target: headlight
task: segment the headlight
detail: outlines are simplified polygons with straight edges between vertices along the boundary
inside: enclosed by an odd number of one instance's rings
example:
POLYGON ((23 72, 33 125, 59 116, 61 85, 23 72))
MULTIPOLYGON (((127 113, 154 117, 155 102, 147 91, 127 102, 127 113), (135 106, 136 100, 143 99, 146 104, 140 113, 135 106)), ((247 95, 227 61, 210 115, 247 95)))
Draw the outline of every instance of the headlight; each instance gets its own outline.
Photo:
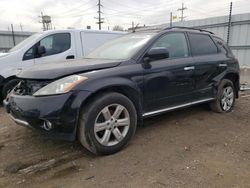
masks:
POLYGON ((32 95, 35 96, 52 95, 66 93, 68 92, 81 82, 89 78, 77 75, 73 75, 71 76, 70 76, 63 78, 51 83, 40 89, 32 95))

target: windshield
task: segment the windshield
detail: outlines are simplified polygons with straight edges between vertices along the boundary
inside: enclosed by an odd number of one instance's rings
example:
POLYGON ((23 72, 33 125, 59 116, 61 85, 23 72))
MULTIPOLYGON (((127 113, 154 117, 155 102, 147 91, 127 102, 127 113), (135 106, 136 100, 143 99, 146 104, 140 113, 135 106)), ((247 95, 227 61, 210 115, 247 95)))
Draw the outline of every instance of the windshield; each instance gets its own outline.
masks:
POLYGON ((42 33, 37 33, 35 34, 34 34, 24 40, 15 46, 11 49, 8 51, 11 52, 18 50, 22 48, 27 44, 33 40, 34 40, 39 37, 42 33))
POLYGON ((143 33, 136 33, 132 34, 129 34, 118 38, 106 43, 93 51, 88 55, 87 54, 86 58, 108 59, 121 60, 129 59, 130 58, 140 49, 155 35, 153 34, 143 33))

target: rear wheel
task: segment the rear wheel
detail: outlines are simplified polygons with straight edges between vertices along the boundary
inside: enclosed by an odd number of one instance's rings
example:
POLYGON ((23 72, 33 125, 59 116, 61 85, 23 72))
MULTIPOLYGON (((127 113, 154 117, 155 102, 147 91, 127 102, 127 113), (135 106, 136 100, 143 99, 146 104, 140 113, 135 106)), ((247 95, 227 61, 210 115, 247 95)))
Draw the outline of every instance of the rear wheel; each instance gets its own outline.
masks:
POLYGON ((96 154, 111 154, 117 152, 127 145, 130 140, 134 134, 136 129, 137 116, 135 108, 132 102, 125 96, 121 94, 112 92, 103 94, 96 97, 86 107, 82 112, 81 117, 79 124, 79 131, 78 133, 79 139, 82 145, 92 152, 96 154))
POLYGON ((211 103, 210 106, 213 111, 221 113, 225 112, 229 112, 232 111, 233 107, 235 103, 236 94, 234 85, 231 81, 227 79, 223 79, 220 84, 218 88, 218 91, 216 100, 211 103))

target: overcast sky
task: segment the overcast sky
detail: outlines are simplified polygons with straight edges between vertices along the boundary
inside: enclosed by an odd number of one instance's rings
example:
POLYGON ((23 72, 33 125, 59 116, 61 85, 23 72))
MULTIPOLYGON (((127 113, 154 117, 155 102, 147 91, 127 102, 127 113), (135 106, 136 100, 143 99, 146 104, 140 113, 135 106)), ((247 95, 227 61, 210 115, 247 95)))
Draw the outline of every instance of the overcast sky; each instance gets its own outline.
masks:
MULTIPOLYGON (((186 16, 186 20, 198 19, 203 18, 217 16, 227 15, 229 11, 229 4, 231 0, 149 0, 101 0, 103 16, 105 23, 103 25, 103 29, 111 28, 115 25, 120 25, 126 28, 131 27, 132 20, 136 23, 150 25, 165 23, 169 22, 170 12, 172 11, 174 15, 180 16, 182 14, 176 10, 181 7, 182 1, 188 9, 184 11, 184 16, 186 16)), ((53 26, 57 29, 65 29, 69 27, 78 28, 86 28, 87 25, 91 25, 92 29, 97 29, 98 27, 94 18, 97 17, 97 0, 0 0, 0 30, 7 30, 11 23, 14 24, 14 29, 20 32, 20 23, 22 24, 25 31, 41 31, 42 25, 39 21, 40 20, 39 16, 41 12, 52 17, 53 26)), ((233 14, 237 14, 250 12, 250 0, 233 0, 233 14)))

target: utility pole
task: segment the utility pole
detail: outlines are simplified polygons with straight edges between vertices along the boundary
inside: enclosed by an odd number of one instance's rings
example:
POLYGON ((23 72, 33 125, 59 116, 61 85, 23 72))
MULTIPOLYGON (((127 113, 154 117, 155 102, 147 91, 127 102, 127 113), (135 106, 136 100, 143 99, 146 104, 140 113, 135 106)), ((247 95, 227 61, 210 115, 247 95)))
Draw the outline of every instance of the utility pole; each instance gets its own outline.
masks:
POLYGON ((227 44, 229 44, 230 40, 231 28, 232 24, 231 19, 232 21, 232 7, 233 3, 231 1, 230 6, 229 19, 228 23, 228 27, 227 40, 227 44))
POLYGON ((187 10, 187 7, 184 7, 184 3, 182 3, 182 8, 177 9, 177 11, 181 11, 181 22, 182 22, 185 20, 183 19, 187 17, 184 17, 184 11, 187 10))
POLYGON ((40 16, 42 20, 41 22, 43 26, 43 31, 47 30, 46 29, 45 24, 43 17, 43 12, 41 12, 41 16, 40 16))
POLYGON ((20 29, 22 33, 23 31, 23 26, 21 22, 20 24, 20 29))
POLYGON ((98 9, 97 14, 98 12, 98 18, 95 17, 95 19, 98 19, 98 22, 96 22, 99 26, 99 30, 101 30, 101 24, 104 23, 103 18, 101 18, 101 14, 102 14, 101 10, 102 4, 101 5, 101 0, 98 0, 98 5, 97 3, 98 9))
POLYGON ((132 21, 132 32, 134 32, 134 21, 132 21))
POLYGON ((15 40, 15 36, 14 31, 13 24, 11 24, 11 28, 13 41, 13 45, 15 46, 16 44, 15 40))
POLYGON ((173 20, 172 12, 170 12, 170 27, 172 27, 172 18, 173 20))

